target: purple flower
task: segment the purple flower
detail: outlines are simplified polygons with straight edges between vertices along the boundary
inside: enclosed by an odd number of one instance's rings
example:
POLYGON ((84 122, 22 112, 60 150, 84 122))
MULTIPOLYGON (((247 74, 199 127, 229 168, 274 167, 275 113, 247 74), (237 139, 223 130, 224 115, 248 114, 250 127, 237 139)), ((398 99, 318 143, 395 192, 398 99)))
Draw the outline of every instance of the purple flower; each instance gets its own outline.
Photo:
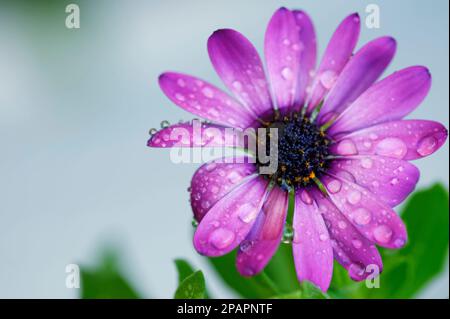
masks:
MULTIPOLYGON (((431 86, 431 77, 427 68, 420 66, 408 67, 377 81, 394 56, 397 44, 392 37, 380 37, 368 43, 353 54, 360 33, 360 18, 356 13, 344 18, 332 37, 316 70, 316 38, 313 25, 308 15, 301 11, 280 8, 272 17, 266 31, 264 49, 268 79, 256 49, 244 36, 234 30, 224 29, 214 32, 208 40, 208 52, 214 68, 234 97, 199 79, 187 75, 169 72, 161 75, 159 81, 162 90, 178 106, 213 123, 202 123, 202 129, 212 128, 225 134, 225 127, 245 128, 278 128, 278 164, 274 173, 267 175, 258 174, 262 162, 257 158, 255 163, 214 161, 201 166, 193 177, 191 187, 191 203, 195 218, 199 223, 194 236, 194 246, 199 253, 208 256, 224 255, 239 246, 236 263, 238 271, 244 276, 255 275, 263 269, 276 251, 283 237, 283 232, 293 227, 292 247, 298 279, 311 281, 326 292, 331 281, 334 258, 347 269, 352 280, 364 280, 367 276, 366 267, 373 264, 382 270, 382 261, 376 245, 394 249, 403 247, 408 239, 405 225, 393 209, 413 191, 419 178, 419 170, 409 161, 430 155, 442 146, 449 134, 441 123, 424 120, 404 120, 425 98, 431 86), (292 227, 287 219, 289 193, 295 195, 292 227)), ((163 129, 152 136, 147 145, 153 147, 171 147, 176 144, 167 137, 176 129, 193 130, 192 123, 181 123, 163 129)), ((196 142, 188 136, 181 146, 194 147, 196 142)), ((231 145, 224 139, 214 141, 216 146, 231 145)))

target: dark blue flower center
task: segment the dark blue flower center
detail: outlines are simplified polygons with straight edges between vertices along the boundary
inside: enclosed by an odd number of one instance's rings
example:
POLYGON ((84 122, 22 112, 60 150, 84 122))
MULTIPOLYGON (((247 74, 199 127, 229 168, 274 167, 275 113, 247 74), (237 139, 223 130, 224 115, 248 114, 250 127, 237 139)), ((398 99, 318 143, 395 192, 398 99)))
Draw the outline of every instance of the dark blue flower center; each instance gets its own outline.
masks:
MULTIPOLYGON (((270 138, 271 140, 270 128, 276 128, 278 132, 278 164, 276 172, 265 176, 275 181, 277 184, 285 189, 306 187, 314 183, 314 181, 325 173, 330 165, 328 160, 330 140, 324 131, 307 117, 295 114, 291 117, 286 117, 282 120, 276 120, 268 124, 265 137, 259 135, 257 139, 266 138, 266 154, 270 154, 270 138)), ((267 166, 267 163, 263 163, 257 158, 257 167, 267 166)))

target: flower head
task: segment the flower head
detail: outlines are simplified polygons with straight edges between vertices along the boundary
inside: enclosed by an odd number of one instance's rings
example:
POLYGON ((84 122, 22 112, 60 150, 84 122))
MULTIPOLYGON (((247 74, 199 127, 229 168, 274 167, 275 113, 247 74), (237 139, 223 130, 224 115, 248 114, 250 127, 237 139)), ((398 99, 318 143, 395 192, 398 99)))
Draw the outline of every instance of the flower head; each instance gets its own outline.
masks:
MULTIPOLYGON (((205 163, 193 176, 191 187, 191 203, 195 218, 199 223, 194 236, 194 248, 205 256, 221 256, 239 247, 236 264, 243 277, 257 274, 265 267, 279 246, 284 229, 293 229, 292 247, 298 279, 310 281, 326 291, 331 281, 334 258, 347 269, 352 280, 364 280, 368 274, 364 271, 368 265, 376 265, 381 272, 383 262, 375 245, 395 249, 403 247, 408 239, 404 224, 393 209, 413 191, 419 178, 419 171, 410 161, 432 154, 444 144, 448 134, 445 126, 433 121, 403 119, 419 105, 426 96, 431 86, 431 77, 427 68, 420 66, 408 67, 377 81, 394 56, 397 41, 390 37, 382 37, 369 42, 353 54, 360 33, 360 19, 356 13, 346 17, 335 31, 316 69, 316 39, 313 25, 308 15, 301 11, 280 8, 272 17, 266 31, 264 47, 267 77, 256 49, 244 36, 234 30, 224 29, 214 32, 208 40, 208 52, 215 70, 234 97, 198 78, 178 73, 163 73, 159 79, 162 90, 178 106, 209 121, 200 128, 222 134, 225 138, 215 139, 207 146, 236 146, 248 148, 249 142, 226 139, 226 127, 261 129, 253 137, 267 147, 274 131, 277 135, 277 163, 272 172, 263 175, 260 170, 266 163, 260 154, 254 154, 255 161, 236 160, 231 162, 222 160, 205 163), (286 221, 290 194, 295 195, 293 221, 286 221)), ((181 123, 163 129, 152 136, 148 143, 150 147, 200 146, 192 136, 193 123, 181 123), (189 133, 179 141, 169 138, 173 132, 182 129, 189 133)))

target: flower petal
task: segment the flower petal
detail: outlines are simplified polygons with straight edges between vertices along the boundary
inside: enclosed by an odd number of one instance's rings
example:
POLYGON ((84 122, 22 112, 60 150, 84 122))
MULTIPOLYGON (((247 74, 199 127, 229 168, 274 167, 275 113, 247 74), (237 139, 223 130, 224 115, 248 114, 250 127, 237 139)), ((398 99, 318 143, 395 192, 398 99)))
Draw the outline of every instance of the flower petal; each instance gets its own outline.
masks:
POLYGON ((296 194, 293 225, 294 230, 293 249, 294 260, 297 274, 299 281, 307 280, 313 283, 324 291, 328 289, 332 277, 333 267, 333 253, 330 238, 325 224, 317 205, 309 195, 306 190, 302 190, 296 194))
POLYGON ((226 195, 213 206, 203 218, 197 228, 194 237, 194 247, 200 254, 208 256, 221 256, 231 251, 244 240, 251 229, 265 200, 268 182, 258 176, 251 177, 226 195))
MULTIPOLYGON (((405 200, 408 195, 414 190, 419 178, 420 174, 419 170, 413 165, 405 161, 392 158, 376 156, 353 156, 335 160, 330 171, 334 174, 353 182, 365 188, 375 195, 386 204, 392 207, 396 206, 405 200)), ((336 190, 339 185, 335 182, 328 187, 329 191, 336 190)))
POLYGON ((301 55, 301 45, 295 19, 293 13, 289 10, 285 8, 281 8, 275 12, 270 21, 266 30, 264 48, 267 68, 271 86, 277 103, 278 109, 284 114, 288 108, 294 104, 295 92, 297 85, 301 55))
POLYGON ((328 92, 334 85, 340 73, 351 57, 358 40, 360 32, 360 18, 358 14, 354 13, 345 18, 337 28, 328 44, 313 82, 311 93, 308 104, 308 111, 312 111, 324 98, 328 92))
POLYGON ((147 145, 150 147, 161 148, 184 147, 245 147, 245 142, 244 135, 239 131, 233 131, 232 129, 214 125, 202 123, 199 121, 194 121, 190 123, 185 123, 175 124, 160 130, 153 135, 148 141, 147 145))
POLYGON ((392 59, 396 49, 396 43, 394 39, 390 37, 381 37, 370 42, 361 48, 350 60, 345 66, 335 84, 329 93, 327 98, 324 103, 318 118, 321 124, 325 123, 334 118, 343 111, 376 81, 386 68, 392 59))
POLYGON ((223 29, 217 31, 212 34, 208 41, 208 52, 213 65, 216 71, 224 83, 234 94, 242 104, 259 116, 267 113, 272 110, 272 103, 266 79, 261 60, 254 46, 241 34, 236 31, 228 29, 223 29))
POLYGON ((374 244, 362 236, 356 228, 351 224, 347 220, 336 207, 328 198, 324 197, 322 193, 314 189, 311 193, 318 205, 327 226, 330 236, 335 258, 340 264, 348 270, 350 277, 354 280, 360 281, 366 279, 368 275, 372 274, 375 270, 381 273, 383 266, 381 257, 377 249, 374 244))
POLYGON ((169 99, 177 105, 189 112, 222 125, 244 128, 248 127, 254 122, 255 117, 233 98, 221 90, 212 85, 192 76, 171 72, 161 74, 159 78, 159 83, 162 90, 169 99))
POLYGON ((255 165, 250 163, 245 163, 245 158, 237 158, 231 163, 226 163, 226 159, 217 160, 204 164, 197 170, 192 178, 190 190, 190 203, 196 220, 200 222, 204 216, 215 203, 221 199, 235 187, 241 183, 247 177, 257 172, 256 171, 255 165))
POLYGON ((288 193, 282 190, 278 187, 274 187, 270 192, 261 212, 258 217, 258 219, 247 237, 241 244, 238 252, 236 261, 237 269, 242 276, 252 276, 260 272, 268 263, 276 251, 280 243, 286 218, 288 203, 288 193))
POLYGON ((328 131, 330 135, 341 132, 349 132, 384 122, 395 120, 399 120, 414 110, 424 99, 428 93, 431 86, 431 76, 427 68, 419 66, 413 66, 396 72, 375 84, 365 92, 340 115, 333 124, 328 131))
POLYGON ((299 34, 301 56, 299 62, 300 64, 298 74, 297 89, 296 87, 295 94, 294 111, 299 111, 306 101, 307 89, 311 83, 311 75, 316 67, 317 53, 316 33, 311 19, 305 12, 298 10, 293 11, 297 26, 297 31, 299 34))
POLYGON ((441 124, 437 122, 425 120, 401 120, 380 124, 345 135, 340 136, 337 143, 331 146, 331 152, 338 153, 338 145, 343 141, 354 148, 355 153, 363 155, 378 155, 392 157, 405 160, 412 160, 424 157, 430 155, 439 149, 446 141, 448 134, 447 129, 441 124))
POLYGON ((323 176, 321 179, 324 185, 329 185, 335 180, 341 183, 342 187, 336 189, 336 191, 329 191, 328 193, 331 200, 341 212, 358 230, 367 239, 383 247, 390 248, 399 248, 403 247, 407 240, 407 235, 405 226, 403 222, 393 209, 379 200, 379 198, 360 186, 343 178, 330 174, 330 176, 323 176))

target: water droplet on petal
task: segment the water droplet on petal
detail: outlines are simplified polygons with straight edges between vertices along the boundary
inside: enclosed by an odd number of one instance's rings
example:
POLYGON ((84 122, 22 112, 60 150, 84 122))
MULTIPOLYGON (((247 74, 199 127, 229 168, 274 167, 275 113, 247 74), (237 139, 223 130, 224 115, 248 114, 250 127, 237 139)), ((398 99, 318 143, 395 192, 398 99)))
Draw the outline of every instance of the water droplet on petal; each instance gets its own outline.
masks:
POLYGON ((354 155, 358 154, 358 152, 356 146, 352 140, 348 139, 344 139, 338 144, 337 149, 338 154, 343 155, 354 155))
POLYGON ((405 245, 405 241, 406 240, 402 239, 399 238, 395 240, 394 243, 395 247, 400 248, 404 246, 405 245))
POLYGON ((246 223, 249 223, 255 220, 258 214, 258 210, 253 205, 249 203, 245 203, 238 208, 238 216, 240 220, 246 223))
POLYGON ((329 71, 324 71, 320 76, 320 82, 324 88, 328 89, 328 90, 332 88, 334 85, 338 77, 336 72, 332 70, 327 70, 329 71))
POLYGON ((328 190, 333 194, 339 192, 341 190, 342 184, 339 180, 335 179, 332 179, 327 185, 328 190))
POLYGON ((344 221, 339 221, 338 223, 338 227, 343 230, 344 229, 347 227, 347 223, 344 221))
POLYGON ((325 234, 321 234, 319 237, 320 240, 322 241, 326 241, 328 238, 329 237, 325 234))
POLYGON ((214 92, 211 88, 207 87, 204 87, 202 90, 203 95, 208 98, 213 98, 214 96, 214 92))
POLYGON ((417 151, 419 155, 423 156, 427 156, 433 153, 437 149, 438 143, 437 139, 433 136, 428 136, 423 138, 418 142, 417 147, 417 151))
POLYGON ((399 183, 399 179, 397 178, 393 178, 390 182, 391 185, 397 185, 399 183))
POLYGON ((209 237, 209 241, 214 247, 218 249, 222 249, 226 248, 231 245, 234 241, 235 237, 235 234, 231 231, 225 228, 219 228, 215 230, 214 230, 209 237))
POLYGON ((370 212, 367 209, 363 208, 359 208, 353 212, 353 219, 357 225, 363 226, 369 224, 371 220, 372 217, 370 212))
POLYGON ((243 252, 247 252, 253 245, 253 241, 249 240, 244 240, 240 245, 240 250, 243 252))
POLYGON ((294 237, 294 232, 292 226, 289 224, 285 224, 285 226, 283 230, 283 234, 282 241, 283 243, 288 244, 292 243, 292 241, 294 237))
POLYGON ((373 163, 372 159, 368 158, 363 158, 361 161, 361 166, 364 168, 368 169, 372 168, 373 164, 373 163))
POLYGON ((165 121, 162 121, 160 125, 162 129, 166 128, 170 126, 170 124, 167 120, 163 120, 165 121))
POLYGON ((362 242, 360 240, 356 239, 354 239, 353 241, 352 239, 352 244, 354 248, 359 249, 362 247, 362 242))
POLYGON ((402 139, 389 137, 382 140, 377 144, 375 148, 375 152, 377 155, 391 157, 399 159, 403 159, 406 154, 408 150, 406 144, 401 140, 402 139))
POLYGON ((242 89, 242 83, 238 81, 234 81, 232 84, 233 88, 237 91, 240 92, 242 89))
POLYGON ((282 69, 281 74, 283 78, 283 79, 288 80, 292 80, 293 78, 293 74, 292 70, 288 67, 286 67, 282 69))
POLYGON ((391 240, 393 232, 392 231, 388 226, 384 225, 380 225, 375 228, 373 232, 373 235, 376 241, 377 241, 384 244, 388 243, 391 240))
POLYGON ((353 190, 348 194, 347 199, 348 200, 350 204, 354 205, 359 203, 361 199, 361 195, 362 196, 360 192, 356 190, 353 190))
POLYGON ((349 275, 352 278, 356 280, 361 280, 359 279, 363 278, 365 271, 364 267, 361 265, 356 263, 352 263, 349 267, 348 269, 349 275))

